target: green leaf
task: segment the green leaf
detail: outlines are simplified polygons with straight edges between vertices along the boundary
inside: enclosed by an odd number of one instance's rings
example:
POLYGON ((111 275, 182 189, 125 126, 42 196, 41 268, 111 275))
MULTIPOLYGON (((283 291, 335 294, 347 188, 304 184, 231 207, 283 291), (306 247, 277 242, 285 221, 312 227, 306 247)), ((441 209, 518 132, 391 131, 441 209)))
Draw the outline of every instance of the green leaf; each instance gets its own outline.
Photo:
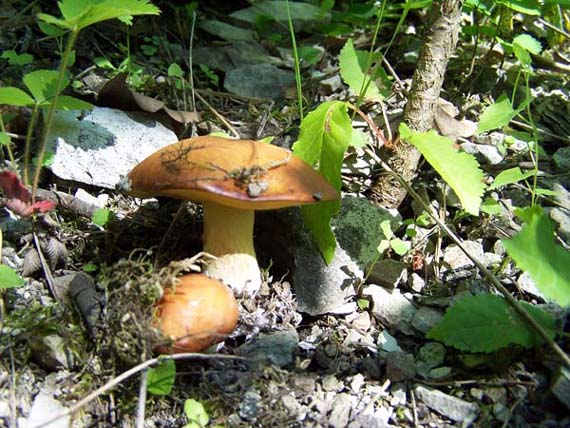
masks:
POLYGON ((464 210, 473 215, 478 215, 481 199, 485 189, 484 176, 474 156, 460 151, 455 147, 453 140, 439 135, 434 131, 420 133, 411 131, 403 122, 399 129, 401 138, 415 146, 422 154, 430 164, 442 177, 445 181, 454 191, 460 200, 464 210))
POLYGON ((515 167, 503 171, 496 176, 494 182, 489 186, 489 190, 493 190, 499 187, 518 182, 530 177, 534 175, 534 172, 530 171, 523 173, 519 167, 515 167))
POLYGON ((24 281, 14 270, 4 264, 0 264, 0 289, 15 288, 23 285, 24 281))
POLYGON ((7 59, 10 65, 21 66, 26 65, 31 63, 34 59, 32 55, 27 53, 19 54, 12 50, 7 50, 2 52, 1 58, 7 59))
POLYGON ((147 0, 60 0, 58 5, 64 19, 62 20, 46 14, 38 14, 38 19, 63 28, 80 30, 96 23, 111 19, 119 19, 129 25, 132 21, 132 17, 138 15, 158 15, 161 11, 147 0))
MULTIPOLYGON (((57 80, 58 78, 58 72, 54 70, 37 70, 26 74, 23 78, 24 83, 31 93, 37 103, 43 103, 49 100, 55 96, 57 80)), ((62 90, 69 85, 69 80, 65 76, 61 89, 62 90)))
POLYGON ((35 104, 34 100, 25 92, 17 88, 13 87, 4 87, 0 89, 0 104, 3 104, 15 106, 31 106, 35 104))
POLYGON ((393 238, 394 234, 391 227, 391 221, 389 220, 385 220, 380 223, 380 227, 385 237, 385 238, 389 240, 393 238))
POLYGON ((93 60, 96 66, 100 68, 112 70, 116 70, 116 68, 110 61, 110 60, 104 57, 95 57, 93 60))
POLYGON ((509 239, 503 239, 502 242, 507 252, 513 259, 519 268, 529 273, 539 289, 546 297, 555 301, 562 306, 570 306, 570 253, 555 243, 553 226, 547 215, 543 213, 540 207, 535 206, 521 211, 522 216, 527 219, 525 224, 518 234, 509 239))
POLYGON ((518 112, 514 109, 510 101, 507 97, 503 96, 498 100, 484 109, 480 119, 476 133, 479 134, 495 128, 501 128, 506 125, 515 117, 518 112))
POLYGON ((73 110, 91 110, 94 106, 88 102, 79 99, 71 96, 59 95, 57 102, 57 109, 66 111, 73 110))
POLYGON ((394 252, 400 256, 407 254, 410 249, 411 245, 411 243, 407 241, 404 241, 399 238, 395 238, 395 239, 390 240, 390 245, 394 252))
POLYGON ((315 65, 320 61, 323 56, 323 51, 312 46, 309 45, 299 46, 298 53, 299 57, 302 62, 303 66, 315 65))
MULTIPOLYGON (((362 66, 362 61, 359 61, 358 52, 355 50, 352 39, 348 39, 341 51, 339 57, 340 74, 345 83, 351 88, 354 93, 360 95, 364 82, 368 83, 370 76, 365 74, 366 60, 362 66)), ((364 95, 364 99, 375 101, 381 101, 383 98, 378 88, 372 80, 368 86, 364 95)), ((368 54, 366 51, 366 57, 368 54)))
POLYGON ((189 423, 184 426, 184 428, 202 428, 209 423, 209 417, 202 403, 196 400, 192 399, 186 399, 184 403, 184 412, 188 419, 189 419, 189 423))
POLYGON ((541 53, 542 49, 542 46, 540 42, 532 36, 528 34, 522 34, 517 36, 513 40, 513 44, 518 45, 523 48, 527 51, 537 55, 541 53))
MULTIPOLYGON (((254 24, 259 21, 259 17, 267 17, 276 21, 284 23, 288 22, 287 7, 286 1, 280 0, 267 0, 257 2, 251 7, 233 12, 230 16, 236 19, 254 24)), ((322 19, 327 19, 330 14, 325 11, 321 11, 319 7, 305 2, 299 2, 289 1, 289 9, 293 23, 297 21, 301 22, 322 19)))
MULTIPOLYGON (((541 344, 542 340, 515 311, 504 298, 496 295, 486 294, 464 297, 450 307, 441 321, 427 333, 426 338, 438 340, 448 345, 464 351, 475 352, 493 352, 501 348, 514 344, 530 347, 541 344)), ((554 337, 556 333, 555 321, 552 315, 524 302, 520 303, 530 314, 546 331, 550 337, 554 337)))
POLYGON ((353 129, 350 142, 349 143, 350 146, 356 148, 360 148, 364 147, 368 144, 368 140, 367 137, 364 132, 359 129, 353 129))
POLYGON ((92 216, 92 222, 96 225, 102 227, 104 227, 112 218, 114 214, 112 210, 101 208, 97 208, 94 212, 92 216))
POLYGON ((7 146, 10 144, 11 140, 10 136, 3 132, 0 132, 0 145, 3 146, 7 146))
POLYGON ((169 66, 167 71, 168 75, 168 76, 173 77, 183 78, 184 77, 184 73, 180 66, 178 64, 174 63, 169 66))
POLYGON ((153 368, 148 368, 147 387, 148 392, 155 395, 169 395, 172 389, 175 381, 176 369, 174 360, 168 358, 167 360, 160 362, 153 368))
POLYGON ((541 15, 540 3, 536 0, 496 0, 496 4, 503 5, 508 8, 516 12, 524 13, 524 14, 537 16, 541 15))
MULTIPOLYGON (((51 37, 59 37, 65 34, 65 30, 64 30, 58 26, 54 25, 51 23, 46 22, 38 21, 38 25, 41 31, 45 34, 51 37)), ((46 15, 44 14, 39 14, 38 17, 39 20, 40 16, 39 15, 46 15)))
POLYGON ((500 203, 492 198, 486 198, 483 202, 480 208, 481 211, 489 215, 500 215, 503 211, 502 206, 499 204, 500 203))
MULTIPOLYGON (((318 165, 320 174, 339 191, 341 187, 341 176, 340 172, 344 156, 351 138, 352 131, 351 120, 347 112, 346 104, 339 101, 327 101, 306 116, 301 125, 300 137, 293 147, 294 154, 312 166, 318 165)), ((301 210, 305 223, 312 232, 316 242, 321 251, 326 262, 331 263, 336 246, 336 241, 330 226, 330 221, 340 208, 340 201, 332 201, 303 206, 301 210)))

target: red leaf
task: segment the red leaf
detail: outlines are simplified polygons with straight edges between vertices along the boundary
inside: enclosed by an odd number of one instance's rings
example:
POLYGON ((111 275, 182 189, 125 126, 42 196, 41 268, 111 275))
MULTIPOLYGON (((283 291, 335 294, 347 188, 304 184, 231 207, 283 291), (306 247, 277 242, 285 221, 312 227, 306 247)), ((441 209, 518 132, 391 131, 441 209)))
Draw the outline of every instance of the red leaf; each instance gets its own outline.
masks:
POLYGON ((18 179, 17 175, 13 172, 8 170, 0 171, 0 187, 3 191, 5 195, 8 199, 17 199, 21 201, 26 203, 30 200, 31 194, 21 181, 18 179))
POLYGON ((51 201, 38 201, 31 205, 30 206, 30 207, 33 213, 39 212, 40 213, 44 213, 50 211, 54 209, 56 205, 55 202, 51 201))

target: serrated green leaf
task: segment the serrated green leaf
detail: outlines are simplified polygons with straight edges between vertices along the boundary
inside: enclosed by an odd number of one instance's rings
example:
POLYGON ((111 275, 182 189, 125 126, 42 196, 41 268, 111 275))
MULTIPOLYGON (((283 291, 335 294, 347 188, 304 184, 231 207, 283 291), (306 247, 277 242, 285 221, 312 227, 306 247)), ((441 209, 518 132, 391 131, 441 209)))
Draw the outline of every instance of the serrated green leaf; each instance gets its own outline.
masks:
POLYGON ((0 264, 0 289, 15 288, 23 285, 24 281, 15 271, 6 265, 0 264))
POLYGON ((515 167, 503 171, 496 176, 494 182, 489 186, 489 190, 493 190, 499 187, 504 186, 508 184, 516 183, 530 177, 534 175, 534 172, 530 171, 523 173, 519 167, 515 167))
POLYGON ((17 88, 13 87, 4 87, 0 89, 0 104, 3 104, 15 106, 31 106, 35 104, 34 99, 29 95, 25 92, 17 88))
MULTIPOLYGON (((43 103, 49 100, 55 96, 57 80, 58 78, 58 72, 54 70, 37 70, 26 74, 23 78, 24 83, 31 93, 37 103, 43 103)), ((68 85, 69 81, 67 77, 65 77, 62 85, 61 90, 65 89, 68 85)))
MULTIPOLYGON (((531 347, 542 343, 542 338, 538 336, 502 297, 489 294, 482 294, 463 298, 450 307, 441 321, 427 333, 426 338, 438 340, 448 345, 464 351, 475 352, 492 352, 513 344, 531 347)), ((555 320, 551 315, 529 304, 521 303, 526 311, 543 327, 551 338, 556 334, 555 320)))
POLYGON ((400 126, 400 137, 415 146, 419 150, 429 163, 442 177, 445 181, 454 191, 461 202, 464 210, 473 215, 478 215, 482 197, 485 189, 484 176, 474 156, 460 151, 455 147, 453 140, 439 135, 434 131, 420 133, 411 131, 403 122, 400 126))
POLYGON ((73 110, 90 110, 94 108, 94 106, 88 102, 79 99, 71 96, 59 95, 57 103, 57 109, 66 111, 73 110))
POLYGON ((513 40, 513 44, 517 44, 523 48, 527 51, 535 54, 539 54, 542 50, 542 46, 540 42, 532 36, 528 34, 522 34, 517 36, 513 40))
MULTIPOLYGON (((355 50, 352 39, 348 39, 341 51, 339 57, 339 61, 340 73, 343 80, 352 90, 355 93, 359 95, 363 87, 364 82, 369 80, 371 77, 364 73, 366 71, 359 60, 357 51, 355 50)), ((371 80, 364 95, 364 99, 375 101, 381 101, 383 98, 378 88, 375 83, 371 80)))
POLYGON ((184 428, 201 428, 207 425, 209 421, 209 416, 204 407, 203 404, 196 400, 192 399, 186 399, 184 403, 184 412, 186 416, 189 420, 189 423, 184 426, 184 428))
POLYGON ((156 367, 148 369, 147 380, 147 389, 151 394, 158 395, 168 395, 172 390, 175 381, 176 369, 174 360, 168 359, 157 364, 156 367))
POLYGON ((526 222, 518 234, 509 239, 503 239, 502 241, 508 254, 513 258, 519 268, 529 273, 539 289, 546 297, 555 301, 562 306, 570 306, 570 253, 555 243, 553 226, 548 216, 538 206, 523 211, 526 222))
MULTIPOLYGON (((293 145, 293 153, 312 166, 318 165, 320 174, 336 189, 340 192, 341 184, 341 176, 340 172, 345 152, 351 139, 352 129, 351 122, 345 103, 338 101, 327 101, 306 116, 301 125, 299 140, 293 145)), ((340 208, 340 201, 331 201, 301 207, 303 217, 306 224, 313 234, 315 240, 323 255, 324 259, 328 264, 332 260, 336 246, 336 241, 330 226, 330 221, 340 208)))
POLYGON ((513 107, 508 97, 502 96, 499 100, 485 108, 480 118, 477 130, 477 135, 492 129, 501 128, 506 125, 516 116, 517 112, 513 107))

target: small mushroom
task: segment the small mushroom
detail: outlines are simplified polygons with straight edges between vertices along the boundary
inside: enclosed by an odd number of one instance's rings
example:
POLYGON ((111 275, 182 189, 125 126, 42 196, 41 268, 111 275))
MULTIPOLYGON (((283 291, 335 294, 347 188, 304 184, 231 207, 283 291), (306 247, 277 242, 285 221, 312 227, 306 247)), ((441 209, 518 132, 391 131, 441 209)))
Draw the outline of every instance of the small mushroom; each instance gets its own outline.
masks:
POLYGON ((128 190, 133 196, 144 197, 164 196, 202 202, 204 210, 203 250, 219 258, 207 266, 205 273, 231 286, 238 293, 253 294, 261 287, 261 276, 255 253, 253 241, 254 210, 266 210, 340 199, 339 193, 318 173, 302 160, 292 155, 290 151, 273 145, 251 140, 234 140, 209 136, 183 140, 163 148, 138 164, 128 175, 128 190))
POLYGON ((157 304, 156 326, 161 330, 164 335, 172 340, 172 344, 157 346, 156 351, 163 354, 203 351, 213 344, 224 340, 235 328, 238 318, 238 306, 232 291, 219 281, 200 274, 188 274, 179 278, 179 282, 175 287, 165 289, 164 295, 157 304))

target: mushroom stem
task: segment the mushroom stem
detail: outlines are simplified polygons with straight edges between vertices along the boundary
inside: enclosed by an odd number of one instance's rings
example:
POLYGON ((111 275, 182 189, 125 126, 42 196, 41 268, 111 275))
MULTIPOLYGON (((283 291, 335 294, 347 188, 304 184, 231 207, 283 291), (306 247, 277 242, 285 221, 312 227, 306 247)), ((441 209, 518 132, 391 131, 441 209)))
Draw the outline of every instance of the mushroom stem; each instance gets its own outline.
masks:
POLYGON ((204 220, 203 247, 204 251, 218 257, 217 259, 208 264, 204 271, 206 275, 219 280, 231 287, 234 292, 238 295, 246 294, 251 296, 257 292, 261 286, 261 274, 254 251, 253 238, 254 210, 249 210, 232 208, 211 202, 204 202, 204 220))
POLYGON ((238 209, 211 202, 207 202, 203 203, 204 217, 203 247, 204 251, 215 256, 222 256, 228 254, 242 253, 255 257, 255 252, 253 242, 254 211, 250 210, 238 209))

